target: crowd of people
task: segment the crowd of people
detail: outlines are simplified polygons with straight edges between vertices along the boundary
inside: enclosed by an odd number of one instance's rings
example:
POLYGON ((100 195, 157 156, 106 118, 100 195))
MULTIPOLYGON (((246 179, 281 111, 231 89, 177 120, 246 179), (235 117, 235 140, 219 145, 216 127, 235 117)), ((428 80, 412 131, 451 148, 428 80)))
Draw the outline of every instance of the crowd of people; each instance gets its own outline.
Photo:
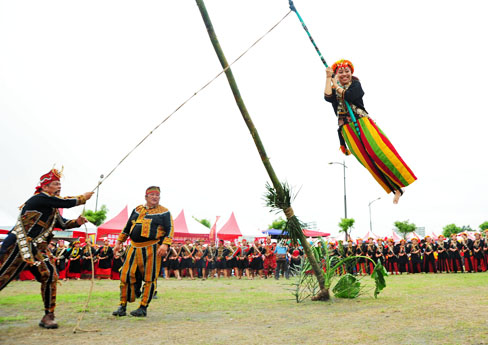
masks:
MULTIPOLYGON (((243 277, 250 279, 274 277, 279 280, 280 275, 289 278, 290 268, 299 266, 303 255, 301 247, 287 243, 273 242, 270 237, 263 241, 257 240, 250 244, 244 239, 239 242, 225 242, 221 240, 209 244, 199 240, 192 241, 188 239, 183 243, 176 242, 171 245, 166 255, 161 258, 161 269, 158 276, 168 279, 172 277, 178 279, 187 278, 192 279, 199 278, 204 279, 216 277, 235 277, 239 279, 243 277)), ((93 245, 89 239, 85 244, 79 241, 68 242, 61 240, 50 243, 49 248, 55 263, 59 278, 64 280, 75 279, 90 279, 92 275, 98 279, 120 279, 120 270, 126 256, 127 246, 123 246, 121 250, 114 254, 113 246, 109 245, 109 239, 104 239, 104 244, 100 246, 93 245)))
POLYGON ((378 239, 369 238, 365 244, 362 239, 357 239, 356 243, 349 239, 345 245, 341 243, 329 245, 333 255, 338 257, 361 256, 353 265, 346 265, 346 272, 357 274, 367 274, 372 272, 374 263, 379 260, 391 274, 414 273, 446 273, 469 272, 486 272, 488 265, 488 229, 483 234, 478 232, 474 234, 475 240, 469 239, 467 233, 462 233, 460 237, 456 234, 451 235, 449 240, 442 235, 435 239, 427 236, 421 240, 415 237, 408 241, 402 239, 396 244, 392 238, 378 239))
MULTIPOLYGON (((375 262, 380 261, 391 274, 451 272, 485 272, 488 266, 488 230, 483 235, 475 232, 475 240, 470 239, 465 232, 459 238, 455 235, 448 239, 441 235, 435 240, 428 236, 421 240, 414 238, 408 242, 403 239, 396 243, 390 238, 364 241, 360 239, 327 244, 330 255, 340 259, 352 256, 363 256, 345 264, 342 271, 354 274, 371 274, 374 263, 366 258, 370 258, 375 262)), ((249 279, 274 277, 276 279, 283 277, 288 278, 301 263, 303 256, 302 248, 288 241, 273 241, 268 237, 265 241, 259 240, 249 243, 244 239, 238 242, 222 240, 208 244, 200 240, 192 241, 188 239, 183 243, 173 243, 165 256, 161 258, 161 269, 158 276, 168 279, 173 277, 177 279, 187 278, 191 279, 226 278, 234 277, 238 279, 245 278, 249 279)), ((92 256, 94 264, 94 276, 99 279, 120 279, 119 271, 125 259, 125 248, 115 254, 107 239, 102 246, 92 245, 90 239, 88 245, 75 241, 66 246, 65 241, 51 242, 50 248, 55 261, 60 279, 86 279, 92 277, 92 256)))

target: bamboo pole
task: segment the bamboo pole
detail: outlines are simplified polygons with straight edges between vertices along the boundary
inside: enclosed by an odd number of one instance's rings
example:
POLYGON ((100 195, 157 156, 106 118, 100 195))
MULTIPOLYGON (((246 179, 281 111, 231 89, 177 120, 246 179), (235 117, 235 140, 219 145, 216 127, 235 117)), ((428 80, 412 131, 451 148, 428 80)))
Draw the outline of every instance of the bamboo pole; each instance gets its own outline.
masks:
MULTIPOLYGON (((263 144, 256 128, 246 107, 231 69, 229 66, 214 29, 205 5, 203 0, 195 0, 199 9, 206 27, 209 37, 223 69, 225 69, 225 73, 237 105, 248 128, 261 158, 263 164, 275 189, 278 196, 283 197, 284 193, 282 185, 277 176, 267 155, 263 144)), ((329 298, 328 287, 325 286, 325 281, 324 274, 313 253, 311 247, 306 238, 301 228, 299 228, 298 237, 306 255, 312 267, 318 281, 321 291, 317 296, 316 300, 325 300, 329 298)), ((300 227, 298 219, 293 215, 293 211, 288 210, 285 214, 291 226, 300 227)))

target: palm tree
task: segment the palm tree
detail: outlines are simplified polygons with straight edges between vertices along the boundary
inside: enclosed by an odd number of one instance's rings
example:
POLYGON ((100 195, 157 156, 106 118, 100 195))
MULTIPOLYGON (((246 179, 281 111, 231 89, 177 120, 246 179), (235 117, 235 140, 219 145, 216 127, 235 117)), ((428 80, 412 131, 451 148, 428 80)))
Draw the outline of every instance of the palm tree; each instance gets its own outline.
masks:
POLYGON ((291 238, 295 238, 299 240, 311 265, 319 284, 320 291, 314 298, 314 300, 329 300, 329 291, 325 284, 325 280, 323 272, 312 251, 311 246, 308 241, 301 228, 301 223, 294 214, 290 204, 292 199, 289 189, 286 184, 282 184, 278 178, 271 164, 257 130, 247 110, 232 72, 229 66, 219 42, 210 19, 203 0, 195 0, 200 11, 211 41, 222 67, 225 69, 225 73, 239 109, 255 143, 263 164, 267 172, 272 183, 272 187, 268 185, 267 190, 268 205, 272 207, 281 209, 286 215, 288 221, 287 228, 291 238))

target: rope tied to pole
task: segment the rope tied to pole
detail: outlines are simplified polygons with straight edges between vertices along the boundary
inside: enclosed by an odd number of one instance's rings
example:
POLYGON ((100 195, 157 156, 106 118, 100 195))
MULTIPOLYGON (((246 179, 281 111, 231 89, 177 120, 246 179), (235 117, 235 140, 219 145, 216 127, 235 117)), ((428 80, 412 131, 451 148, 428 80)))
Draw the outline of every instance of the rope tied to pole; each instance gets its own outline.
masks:
POLYGON ((92 191, 95 191, 104 181, 110 177, 115 170, 148 138, 151 135, 162 125, 185 105, 193 98, 211 84, 219 77, 223 74, 234 64, 238 61, 260 42, 260 41, 274 30, 292 11, 290 10, 276 23, 252 44, 232 62, 228 66, 223 69, 214 77, 206 83, 199 89, 195 92, 182 103, 172 112, 158 124, 143 138, 122 158, 119 162, 97 185, 92 191))

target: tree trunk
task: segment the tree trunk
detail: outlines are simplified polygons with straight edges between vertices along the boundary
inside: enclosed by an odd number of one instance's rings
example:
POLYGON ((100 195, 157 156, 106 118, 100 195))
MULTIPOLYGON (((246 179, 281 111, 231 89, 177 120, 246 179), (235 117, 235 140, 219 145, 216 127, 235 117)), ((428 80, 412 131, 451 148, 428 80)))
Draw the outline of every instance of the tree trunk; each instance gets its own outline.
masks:
MULTIPOLYGON (((207 11, 203 0, 195 0, 200 11, 211 41, 222 67, 226 70, 225 73, 239 109, 255 143, 263 164, 272 182, 274 189, 281 198, 284 194, 282 186, 273 168, 267 155, 256 128, 253 123, 242 98, 235 79, 226 59, 215 32, 207 11)), ((295 227, 299 226, 299 240, 310 263, 317 279, 321 290, 315 299, 325 300, 329 298, 329 294, 328 287, 325 286, 325 281, 324 274, 320 265, 316 260, 311 248, 301 228, 297 218, 293 215, 287 214, 288 221, 295 227)))

